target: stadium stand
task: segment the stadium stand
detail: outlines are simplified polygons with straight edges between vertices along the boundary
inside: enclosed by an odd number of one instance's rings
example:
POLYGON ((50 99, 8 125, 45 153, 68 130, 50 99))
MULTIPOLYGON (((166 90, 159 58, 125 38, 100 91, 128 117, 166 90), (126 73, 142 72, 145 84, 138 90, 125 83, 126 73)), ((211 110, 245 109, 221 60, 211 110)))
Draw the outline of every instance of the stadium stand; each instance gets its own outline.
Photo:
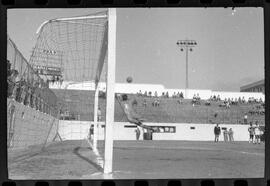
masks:
MULTIPOLYGON (((218 101, 200 100, 200 104, 192 105, 192 99, 181 99, 176 98, 152 97, 133 94, 129 94, 129 98, 136 101, 134 107, 138 114, 140 114, 147 122, 170 123, 215 123, 236 124, 243 123, 244 116, 247 112, 248 118, 248 123, 257 121, 260 123, 264 124, 264 107, 262 103, 254 103, 256 102, 249 103, 233 104, 228 108, 219 106, 223 104, 222 100, 218 101), (158 100, 160 106, 154 106, 154 102, 158 100)), ((68 105, 65 105, 65 109, 72 115, 79 115, 80 119, 86 121, 93 120, 93 107, 89 107, 89 105, 93 104, 94 98, 94 92, 85 90, 70 90, 52 89, 57 96, 66 100, 68 100, 68 105), (78 104, 83 104, 80 112, 78 104)), ((127 121, 118 101, 115 101, 115 122, 122 122, 127 121)), ((99 105, 102 115, 102 120, 104 120, 105 114, 105 104, 106 98, 100 96, 99 105)), ((72 120, 72 117, 68 118, 72 120)))

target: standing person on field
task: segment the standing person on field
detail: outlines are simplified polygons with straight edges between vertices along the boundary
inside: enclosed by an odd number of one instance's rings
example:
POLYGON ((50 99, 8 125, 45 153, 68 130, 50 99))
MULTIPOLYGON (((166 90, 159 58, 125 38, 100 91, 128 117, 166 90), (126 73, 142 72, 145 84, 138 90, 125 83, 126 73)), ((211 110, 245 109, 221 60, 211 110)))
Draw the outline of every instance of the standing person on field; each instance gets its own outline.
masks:
POLYGON ((97 111, 97 120, 98 122, 101 121, 101 111, 100 106, 97 111))
POLYGON ((223 132, 224 138, 224 142, 228 142, 228 134, 227 127, 223 132))
POLYGON ((139 140, 140 134, 140 130, 138 126, 137 127, 135 130, 136 136, 136 140, 139 140))
POLYGON ((234 138, 233 135, 234 133, 231 127, 228 132, 229 140, 231 142, 235 141, 234 140, 234 138))
POLYGON ((260 144, 260 132, 261 134, 260 129, 258 124, 257 122, 254 130, 255 132, 255 144, 258 144, 256 143, 260 144))
POLYGON ((91 142, 92 138, 94 131, 94 126, 92 124, 89 129, 89 139, 91 142))
POLYGON ((219 140, 219 136, 221 132, 219 125, 220 124, 217 124, 214 129, 215 138, 214 142, 218 142, 219 140))
POLYGON ((250 142, 254 143, 254 132, 255 134, 254 128, 252 124, 252 122, 250 122, 250 125, 248 129, 249 135, 249 143, 252 143, 250 142))

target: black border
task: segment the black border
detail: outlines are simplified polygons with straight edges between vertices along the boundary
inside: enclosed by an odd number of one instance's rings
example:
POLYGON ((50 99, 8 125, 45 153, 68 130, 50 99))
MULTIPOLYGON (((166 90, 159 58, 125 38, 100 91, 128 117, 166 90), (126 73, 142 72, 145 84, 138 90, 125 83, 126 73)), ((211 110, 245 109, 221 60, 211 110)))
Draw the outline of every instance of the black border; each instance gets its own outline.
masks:
POLYGON ((97 186, 130 186, 135 186, 139 185, 148 186, 161 186, 165 185, 172 186, 212 186, 216 185, 221 186, 231 186, 235 185, 258 186, 265 185, 270 186, 270 150, 269 143, 270 139, 269 130, 269 111, 268 92, 270 84, 268 76, 269 72, 270 52, 270 0, 99 0, 19 0, 1 0, 0 5, 0 54, 1 64, 0 73, 1 77, 0 90, 0 106, 1 104, 0 114, 0 182, 2 186, 13 186, 17 185, 30 186, 34 185, 39 186, 64 186, 68 185, 71 186, 75 185, 82 186, 90 185, 97 186), (6 91, 7 86, 6 79, 6 63, 2 62, 6 60, 6 54, 7 50, 6 45, 7 21, 7 9, 12 8, 87 8, 124 7, 200 7, 204 8, 209 7, 262 7, 264 12, 264 24, 265 68, 265 90, 266 102, 265 129, 266 134, 265 155, 265 174, 264 178, 248 179, 237 178, 231 179, 179 179, 169 180, 165 179, 155 180, 101 180, 50 180, 42 181, 38 180, 34 181, 29 180, 23 181, 19 180, 15 181, 8 180, 6 141, 7 139, 7 127, 5 123, 7 114, 6 111, 6 91))

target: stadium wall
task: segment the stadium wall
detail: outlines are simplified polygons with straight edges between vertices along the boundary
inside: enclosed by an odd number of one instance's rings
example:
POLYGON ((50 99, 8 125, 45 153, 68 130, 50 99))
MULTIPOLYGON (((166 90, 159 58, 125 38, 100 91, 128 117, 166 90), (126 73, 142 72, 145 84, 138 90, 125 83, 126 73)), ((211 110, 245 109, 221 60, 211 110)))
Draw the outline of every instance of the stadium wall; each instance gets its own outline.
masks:
POLYGON ((59 120, 52 116, 38 111, 30 107, 24 105, 15 101, 10 100, 12 99, 7 99, 7 123, 8 129, 7 133, 9 137, 7 138, 11 140, 9 149, 26 148, 35 145, 44 145, 49 143, 53 141, 54 137, 56 136, 58 125, 59 120))
MULTIPOLYGON (((157 126, 172 126, 176 127, 176 133, 153 133, 152 140, 176 140, 199 141, 214 141, 214 124, 202 124, 180 123, 145 123, 146 125, 157 126)), ((60 120, 59 127, 59 134, 63 140, 76 140, 83 139, 87 138, 90 125, 93 122, 81 121, 68 121, 60 120)), ((113 126, 114 140, 136 140, 136 136, 135 132, 136 126, 129 123, 123 122, 115 122, 113 126)), ((248 125, 244 125, 228 124, 224 125, 220 124, 221 128, 227 127, 228 131, 230 127, 234 132, 234 141, 248 141, 249 137, 248 129, 248 125)), ((104 123, 99 123, 98 138, 100 140, 104 139, 104 128, 101 128, 100 125, 104 125, 104 123)), ((224 137, 223 136, 223 129, 220 137, 220 141, 223 141, 224 137)), ((143 131, 141 130, 140 140, 144 139, 143 138, 143 131)))

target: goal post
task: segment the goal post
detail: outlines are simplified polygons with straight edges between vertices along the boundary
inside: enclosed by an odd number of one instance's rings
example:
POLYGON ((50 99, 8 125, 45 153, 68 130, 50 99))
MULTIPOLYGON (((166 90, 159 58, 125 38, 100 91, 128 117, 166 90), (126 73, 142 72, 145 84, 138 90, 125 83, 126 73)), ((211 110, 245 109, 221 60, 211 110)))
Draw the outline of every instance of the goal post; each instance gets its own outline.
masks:
POLYGON ((107 75, 106 100, 106 115, 105 136, 105 144, 104 165, 104 173, 108 173, 112 172, 113 152, 113 132, 114 114, 114 110, 115 92, 114 88, 115 82, 115 74, 116 52, 116 9, 111 7, 108 11, 108 54, 107 75))
POLYGON ((37 31, 38 36, 36 44, 31 55, 30 62, 35 69, 42 74, 43 79, 54 84, 55 75, 49 74, 50 69, 56 69, 58 79, 62 79, 64 84, 69 83, 73 84, 79 91, 69 92, 67 87, 59 91, 64 91, 64 94, 60 93, 58 95, 63 97, 63 104, 67 106, 62 110, 64 119, 63 123, 69 123, 66 121, 66 113, 69 114, 68 118, 74 118, 77 113, 77 119, 71 119, 74 124, 74 130, 71 136, 66 135, 63 139, 84 139, 83 143, 91 146, 94 153, 101 162, 101 166, 104 173, 111 173, 113 160, 113 134, 115 90, 114 89, 115 83, 116 41, 116 8, 109 8, 108 10, 83 16, 64 18, 57 18, 43 22, 37 31), (102 121, 98 121, 98 110, 100 104, 102 111, 106 117, 102 117, 102 121), (106 90, 106 97, 99 98, 100 88, 103 88, 102 92, 106 90), (94 131, 90 128, 94 124, 94 131), (90 82, 90 87, 85 86, 90 82), (102 122, 105 122, 105 128, 104 126, 102 122))
POLYGON ((94 96, 94 125, 93 140, 93 150, 96 154, 98 152, 97 148, 97 144, 98 132, 97 133, 98 127, 98 113, 97 115, 98 108, 98 104, 99 88, 97 83, 94 96))

